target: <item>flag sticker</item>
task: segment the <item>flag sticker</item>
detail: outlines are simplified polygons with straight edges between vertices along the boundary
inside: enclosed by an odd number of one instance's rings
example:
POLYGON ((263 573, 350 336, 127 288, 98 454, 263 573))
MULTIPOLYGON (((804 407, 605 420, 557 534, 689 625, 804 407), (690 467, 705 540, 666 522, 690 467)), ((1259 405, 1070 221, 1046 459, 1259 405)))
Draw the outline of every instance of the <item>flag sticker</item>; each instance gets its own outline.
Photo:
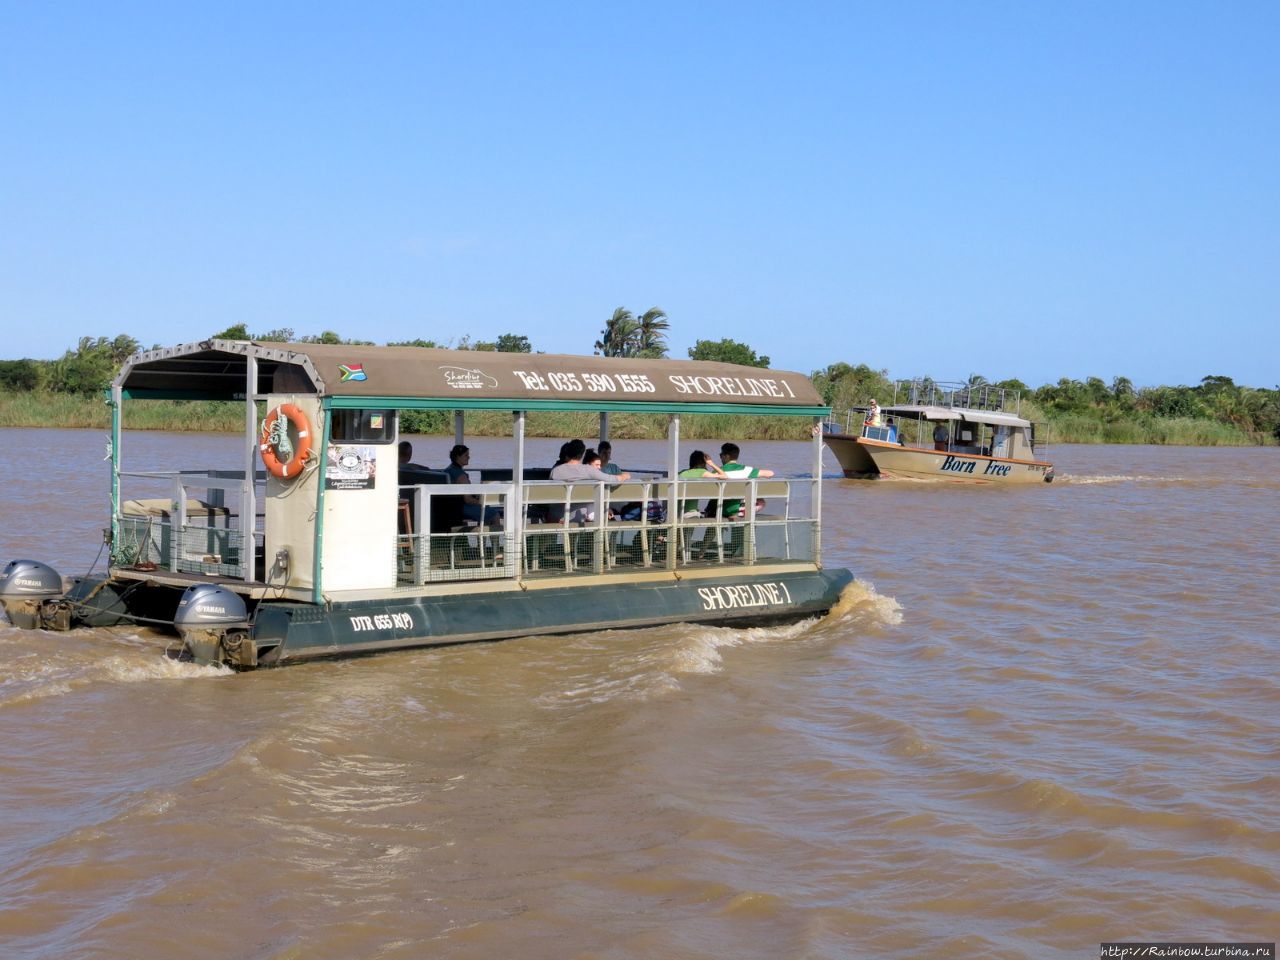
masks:
POLYGON ((354 381, 363 381, 367 380, 367 376, 364 371, 362 364, 340 364, 339 369, 341 376, 341 382, 354 381))

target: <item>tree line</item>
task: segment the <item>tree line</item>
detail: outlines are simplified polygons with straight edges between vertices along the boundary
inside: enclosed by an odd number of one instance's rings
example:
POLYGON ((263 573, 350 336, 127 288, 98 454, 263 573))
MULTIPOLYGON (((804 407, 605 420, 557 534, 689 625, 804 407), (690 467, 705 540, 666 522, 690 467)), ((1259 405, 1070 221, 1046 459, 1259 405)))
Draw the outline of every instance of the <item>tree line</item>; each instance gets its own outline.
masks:
MULTIPOLYGON (((1116 377, 1109 383, 1095 376, 1080 380, 1066 378, 1034 388, 1017 379, 990 381, 976 373, 968 379, 971 386, 987 385, 1019 392, 1023 400, 1022 416, 1056 425, 1061 439, 1144 440, 1174 436, 1154 427, 1175 422, 1220 424, 1234 432, 1242 442, 1280 442, 1280 390, 1236 385, 1230 377, 1210 374, 1194 386, 1163 386, 1136 388, 1128 377, 1116 377)), ((43 392, 83 396, 94 396, 108 387, 124 360, 142 347, 135 338, 122 333, 114 337, 85 337, 55 360, 0 360, 0 393, 43 392)), ((665 312, 654 306, 638 315, 621 306, 607 320, 593 349, 604 356, 658 359, 668 357, 667 336, 671 324, 665 312)), ((840 361, 810 374, 823 402, 838 411, 864 406, 873 398, 884 406, 895 401, 894 384, 886 371, 840 361)), ((422 339, 393 342, 392 346, 436 347, 487 352, 531 353, 535 350, 528 336, 506 332, 489 341, 464 336, 444 342, 422 339)), ((698 340, 687 352, 691 359, 768 367, 771 359, 746 344, 727 338, 719 340, 698 340)), ((253 334, 241 323, 210 335, 219 339, 338 344, 369 344, 373 341, 345 338, 332 331, 299 336, 289 327, 253 334)), ((437 424, 423 421, 420 432, 432 432, 437 424)))

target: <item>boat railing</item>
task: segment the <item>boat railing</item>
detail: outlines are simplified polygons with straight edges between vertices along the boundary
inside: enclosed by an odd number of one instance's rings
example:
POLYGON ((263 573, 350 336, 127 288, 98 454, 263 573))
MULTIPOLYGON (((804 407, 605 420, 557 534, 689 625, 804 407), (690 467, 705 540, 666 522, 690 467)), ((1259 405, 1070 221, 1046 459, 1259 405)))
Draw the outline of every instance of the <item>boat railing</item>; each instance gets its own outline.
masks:
MULTIPOLYGON (((250 579, 250 560, 261 553, 263 538, 261 516, 255 516, 250 526, 253 550, 245 549, 245 526, 239 522, 245 472, 222 470, 150 471, 121 471, 118 476, 141 482, 136 486, 151 488, 142 492, 153 494, 163 492, 162 496, 121 497, 115 519, 116 534, 110 551, 113 566, 250 579)), ((259 504, 266 477, 259 473, 255 478, 259 504)))
POLYGON ((512 513, 513 484, 470 484, 464 495, 455 486, 425 485, 402 489, 401 524, 396 546, 398 582, 402 585, 517 577, 521 578, 671 570, 695 566, 817 561, 818 523, 808 506, 816 501, 812 480, 760 479, 749 480, 657 478, 620 483, 533 481, 521 484, 522 516, 512 513), (468 517, 459 517, 459 496, 479 497, 468 517))
POLYGON ((983 382, 955 382, 937 381, 930 378, 914 378, 895 382, 893 405, 908 405, 936 406, 1007 412, 1020 415, 1020 391, 983 382))

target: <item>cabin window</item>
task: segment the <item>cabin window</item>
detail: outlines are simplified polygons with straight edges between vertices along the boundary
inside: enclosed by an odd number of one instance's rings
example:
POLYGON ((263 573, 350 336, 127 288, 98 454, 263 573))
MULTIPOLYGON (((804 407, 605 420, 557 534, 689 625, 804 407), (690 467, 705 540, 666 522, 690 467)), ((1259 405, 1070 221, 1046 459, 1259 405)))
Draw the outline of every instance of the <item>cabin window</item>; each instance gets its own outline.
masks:
POLYGON ((393 410, 383 409, 343 409, 332 411, 331 432, 331 441, 343 443, 390 444, 395 440, 395 414, 393 410))

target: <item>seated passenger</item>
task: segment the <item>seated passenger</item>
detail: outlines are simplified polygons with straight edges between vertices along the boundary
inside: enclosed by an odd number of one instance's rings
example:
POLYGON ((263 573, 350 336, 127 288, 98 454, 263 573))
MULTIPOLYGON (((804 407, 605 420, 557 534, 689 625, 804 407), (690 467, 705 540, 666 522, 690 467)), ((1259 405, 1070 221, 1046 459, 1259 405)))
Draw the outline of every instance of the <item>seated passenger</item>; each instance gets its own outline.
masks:
POLYGON ((412 444, 406 440, 402 440, 398 445, 398 484, 407 485, 423 482, 422 472, 430 469, 422 465, 412 462, 412 444))
POLYGON ((607 440, 601 440, 598 445, 597 450, 601 461, 599 468, 603 472, 608 474, 617 475, 622 472, 620 468, 616 463, 612 462, 612 450, 611 443, 607 440))
MULTIPOLYGON (((678 477, 682 479, 700 479, 710 477, 722 478, 726 476, 723 470, 707 457, 703 451, 696 450, 691 453, 688 468, 679 472, 678 477)), ((698 499, 684 500, 680 505, 680 515, 682 519, 689 519, 702 516, 698 499)))
MULTIPOLYGON (((605 473, 598 468, 583 463, 586 448, 583 441, 576 439, 567 443, 562 449, 563 462, 552 469, 550 479, 562 482, 579 482, 583 481, 604 482, 614 486, 631 478, 629 473, 610 474, 605 473)), ((592 505, 588 503, 574 503, 570 505, 572 513, 569 519, 573 522, 589 522, 595 519, 592 505)))
MULTIPOLYGON (((724 443, 721 448, 721 470, 728 479, 745 479, 770 478, 774 476, 774 472, 766 468, 755 468, 738 463, 737 459, 740 455, 740 448, 734 443, 724 443)), ((722 516, 730 519, 746 517, 745 503, 740 500, 726 500, 723 505, 722 516)), ((756 500, 756 511, 763 509, 763 500, 756 500)))
MULTIPOLYGON (((452 484, 470 484, 471 480, 466 468, 470 461, 470 452, 467 446, 459 444, 449 450, 450 464, 444 471, 449 477, 452 484)), ((481 506, 482 498, 474 494, 464 494, 459 498, 462 504, 461 515, 463 519, 478 524, 482 522, 481 506)), ((483 516, 483 523, 490 526, 500 524, 502 517, 501 507, 491 506, 484 509, 483 516)))

